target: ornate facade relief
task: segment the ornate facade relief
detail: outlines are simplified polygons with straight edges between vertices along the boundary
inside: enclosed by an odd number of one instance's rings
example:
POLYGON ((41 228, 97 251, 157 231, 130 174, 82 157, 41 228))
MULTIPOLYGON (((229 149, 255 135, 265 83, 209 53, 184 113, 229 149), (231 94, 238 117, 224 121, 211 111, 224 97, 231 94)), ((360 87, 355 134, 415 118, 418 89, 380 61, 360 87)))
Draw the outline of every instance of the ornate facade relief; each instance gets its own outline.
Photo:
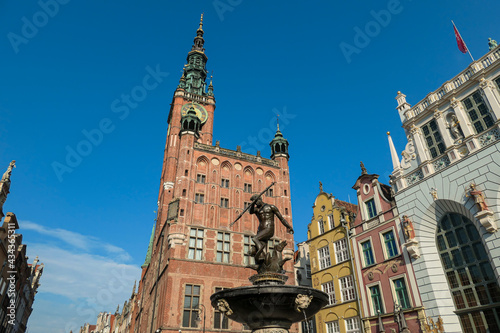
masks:
POLYGON ((478 211, 474 216, 478 219, 483 227, 490 233, 494 233, 498 230, 496 223, 492 218, 494 214, 489 208, 485 200, 485 196, 483 192, 477 188, 476 184, 473 181, 469 186, 469 188, 465 190, 465 195, 467 198, 472 197, 477 207, 478 211))
POLYGON ((402 153, 402 157, 403 157, 400 164, 403 169, 407 169, 411 167, 411 161, 416 159, 415 147, 414 146, 413 141, 410 137, 409 141, 406 146, 404 151, 402 153))

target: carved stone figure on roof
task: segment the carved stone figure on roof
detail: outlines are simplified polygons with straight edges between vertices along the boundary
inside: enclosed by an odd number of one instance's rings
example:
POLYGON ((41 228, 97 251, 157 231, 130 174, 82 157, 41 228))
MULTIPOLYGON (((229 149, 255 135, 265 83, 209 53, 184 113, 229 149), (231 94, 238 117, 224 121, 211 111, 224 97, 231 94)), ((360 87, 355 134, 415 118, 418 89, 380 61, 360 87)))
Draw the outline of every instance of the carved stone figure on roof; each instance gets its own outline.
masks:
POLYGON ((492 39, 493 38, 488 38, 488 42, 489 48, 490 51, 496 48, 498 45, 497 41, 492 39))

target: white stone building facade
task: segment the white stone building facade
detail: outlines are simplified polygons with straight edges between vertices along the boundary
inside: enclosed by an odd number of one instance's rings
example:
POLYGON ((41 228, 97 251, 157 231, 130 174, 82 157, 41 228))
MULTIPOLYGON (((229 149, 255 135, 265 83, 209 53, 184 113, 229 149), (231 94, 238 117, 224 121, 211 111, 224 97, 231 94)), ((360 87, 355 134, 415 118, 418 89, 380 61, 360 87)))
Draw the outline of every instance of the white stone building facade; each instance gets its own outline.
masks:
MULTIPOLYGON (((390 137, 389 142, 394 170, 391 179, 400 215, 412 221, 415 234, 415 241, 406 243, 405 250, 411 256, 418 286, 427 315, 436 322, 440 317, 445 332, 500 332, 500 289, 498 285, 500 273, 500 232, 496 231, 500 223, 500 49, 496 47, 488 53, 412 107, 406 101, 406 96, 399 91, 397 96, 398 110, 408 141, 400 159, 390 137)), ((400 225, 398 232, 403 235, 400 225)))

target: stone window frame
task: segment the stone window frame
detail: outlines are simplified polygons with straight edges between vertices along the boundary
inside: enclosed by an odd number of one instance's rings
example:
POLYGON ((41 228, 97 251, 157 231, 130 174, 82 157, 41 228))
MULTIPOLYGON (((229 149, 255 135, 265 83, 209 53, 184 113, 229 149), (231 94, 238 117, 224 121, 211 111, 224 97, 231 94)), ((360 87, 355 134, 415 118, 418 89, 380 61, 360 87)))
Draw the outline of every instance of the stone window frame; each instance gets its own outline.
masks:
POLYGON ((206 175, 201 173, 199 173, 197 174, 196 183, 202 184, 206 184, 206 175))
POLYGON ((332 230, 336 227, 335 226, 334 220, 333 213, 329 214, 328 213, 327 217, 329 224, 330 229, 332 230))
POLYGON ((250 183, 244 183, 244 192, 247 193, 252 193, 252 184, 250 183))
POLYGON ((338 264, 346 261, 350 259, 349 253, 348 242, 347 238, 343 238, 338 240, 339 241, 334 242, 334 248, 335 252, 336 264, 338 264))
POLYGON ((222 178, 221 181, 221 188, 229 188, 230 186, 230 179, 226 178, 222 178))
POLYGON ((379 302, 381 306, 381 312, 379 313, 384 314, 387 310, 384 301, 383 293, 383 289, 380 281, 377 281, 372 283, 365 286, 366 290, 366 292, 370 300, 369 305, 369 309, 372 316, 376 316, 379 314, 378 313, 373 300, 374 298, 372 291, 372 287, 377 287, 379 292, 378 299, 379 297, 379 302))
POLYGON ((195 196, 195 203, 200 204, 204 204, 204 197, 205 197, 204 193, 196 193, 195 196))
POLYGON ((255 264, 255 258, 249 254, 248 254, 253 244, 251 235, 244 235, 243 239, 244 243, 244 251, 243 264, 246 265, 251 265, 255 264))
POLYGON ((335 294, 335 290, 334 281, 332 280, 329 281, 321 284, 321 290, 327 294, 328 296, 328 302, 326 306, 334 305, 338 303, 337 302, 335 294))
POLYGON ((403 295, 406 297, 407 303, 408 301, 407 307, 403 307, 403 309, 409 309, 413 307, 413 303, 409 291, 407 278, 405 274, 399 274, 401 275, 394 276, 389 278, 391 287, 391 291, 393 295, 394 304, 399 304, 397 305, 403 306, 403 304, 401 304, 401 300, 398 294, 398 290, 396 288, 395 282, 398 281, 402 280, 403 282, 403 290, 405 294, 403 295))
POLYGON ((421 131, 428 150, 431 158, 432 159, 436 158, 444 153, 445 153, 446 147, 436 119, 432 119, 421 126, 421 131))
POLYGON ((318 222, 318 235, 321 235, 325 233, 324 222, 322 218, 319 218, 317 222, 318 222))
POLYGON ((362 255, 363 261, 363 268, 369 267, 376 264, 377 262, 374 251, 373 250, 373 241, 371 236, 369 237, 364 239, 360 241, 359 242, 359 251, 362 255), (373 263, 367 263, 365 254, 365 250, 362 245, 367 243, 371 244, 370 245, 370 250, 373 263))
POLYGON ((487 102, 479 90, 477 90, 461 100, 464 110, 468 117, 475 133, 479 134, 495 126, 495 120, 487 102), (484 105, 485 113, 481 112, 481 106, 484 105), (490 126, 487 125, 487 120, 489 116, 490 126), (482 128, 480 131, 478 128, 480 125, 482 128), (476 117, 474 121, 472 117, 476 117), (482 101, 477 101, 478 98, 482 101), (469 108, 467 101, 470 105, 469 108))
POLYGON ((189 308, 183 307, 183 312, 181 326, 184 327, 196 328, 198 326, 196 322, 196 318, 198 317, 199 307, 201 296, 201 290, 202 286, 194 284, 184 284, 184 306, 186 303, 186 301, 189 297, 189 308), (186 326, 186 316, 187 314, 187 324, 186 326), (197 293, 194 291, 197 290, 197 293))
POLYGON ((372 197, 364 201, 364 207, 366 212, 367 220, 369 220, 376 217, 378 215, 376 202, 374 197, 372 197), (371 210, 370 208, 372 202, 373 204, 373 210, 373 214, 371 214, 371 210))
POLYGON ((344 319, 346 331, 346 333, 361 333, 361 328, 360 321, 358 316, 355 317, 347 318, 344 319), (349 328, 349 325, 351 325, 351 328, 349 328))
POLYGON ((388 228, 380 231, 379 234, 381 245, 382 243, 383 252, 385 260, 386 260, 397 257, 401 254, 401 249, 399 249, 399 243, 396 232, 394 226, 392 226, 388 228), (386 240, 385 235, 392 232, 393 237, 394 247, 396 252, 392 257, 389 253, 389 249, 387 245, 388 241, 386 240))
POLYGON ((322 247, 317 250, 318 252, 318 258, 320 270, 327 269, 325 268, 331 267, 331 261, 330 254, 329 245, 325 245, 327 246, 322 247))
POLYGON ((229 198, 223 197, 221 197, 221 202, 220 204, 221 208, 229 208, 229 198))
POLYGON ((326 333, 340 333, 340 327, 338 319, 333 321, 325 322, 326 329, 326 333))
POLYGON ((339 282, 342 302, 348 302, 356 300, 356 296, 354 280, 352 273, 351 275, 344 276, 339 278, 339 282))

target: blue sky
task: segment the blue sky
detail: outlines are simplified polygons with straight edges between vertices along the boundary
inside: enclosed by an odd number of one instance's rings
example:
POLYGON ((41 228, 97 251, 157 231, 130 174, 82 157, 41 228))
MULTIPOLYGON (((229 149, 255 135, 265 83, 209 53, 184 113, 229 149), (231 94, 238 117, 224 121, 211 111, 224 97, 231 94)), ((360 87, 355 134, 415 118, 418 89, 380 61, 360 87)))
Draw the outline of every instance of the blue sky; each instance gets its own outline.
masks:
POLYGON ((458 51, 450 20, 454 20, 474 57, 478 58, 488 51, 487 37, 500 38, 499 3, 491 1, 359 1, 355 2, 218 0, 212 1, 62 1, 21 1, 0 1, 0 53, 0 170, 4 170, 14 158, 18 164, 12 175, 11 193, 3 209, 17 214, 31 261, 37 254, 46 266, 29 324, 30 332, 66 332, 96 318, 98 311, 113 311, 129 297, 134 280, 139 278, 155 214, 170 103, 198 25, 200 13, 205 12, 205 43, 209 72, 213 71, 216 105, 214 136, 227 149, 242 145, 245 152, 270 156, 268 143, 275 130, 276 113, 281 114, 281 130, 289 142, 293 218, 296 242, 305 240, 319 181, 339 199, 355 203, 355 192, 351 188, 360 173, 359 163, 361 159, 370 173, 378 173, 385 184, 392 169, 386 132, 391 131, 398 152, 404 150, 405 140, 394 99, 398 90, 403 92, 412 106, 470 64, 470 57, 458 51), (144 77, 156 71, 157 85, 124 113, 113 112, 112 104, 143 84, 144 77), (71 155, 77 148, 85 154, 79 158, 71 155))

